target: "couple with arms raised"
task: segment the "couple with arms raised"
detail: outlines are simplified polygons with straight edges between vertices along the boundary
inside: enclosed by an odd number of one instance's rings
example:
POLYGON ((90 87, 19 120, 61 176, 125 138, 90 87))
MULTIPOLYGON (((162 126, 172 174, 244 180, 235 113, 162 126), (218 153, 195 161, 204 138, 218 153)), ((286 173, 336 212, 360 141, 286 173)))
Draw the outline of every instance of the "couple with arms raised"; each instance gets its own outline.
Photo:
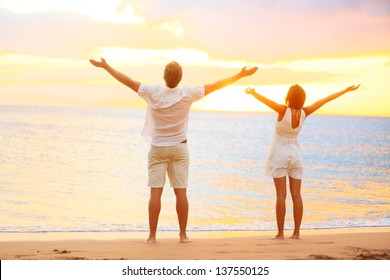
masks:
MULTIPOLYGON (((186 189, 188 185, 189 163, 189 153, 187 145, 187 131, 189 114, 192 103, 215 91, 232 84, 242 78, 253 74, 257 71, 257 67, 249 69, 242 68, 240 72, 232 76, 204 86, 178 87, 183 75, 181 66, 176 62, 171 62, 166 65, 164 73, 165 86, 157 85, 148 85, 134 80, 113 68, 102 58, 100 61, 90 60, 93 65, 104 69, 117 80, 130 88, 148 103, 146 120, 142 134, 151 144, 148 156, 148 187, 150 187, 149 214, 149 236, 146 242, 155 243, 159 215, 161 208, 161 198, 167 174, 176 196, 176 208, 180 231, 179 236, 182 243, 191 242, 186 233, 189 208, 186 189)), ((278 234, 273 238, 284 239, 284 229, 286 189, 287 177, 289 178, 290 190, 293 201, 295 229, 291 238, 299 238, 299 233, 303 212, 303 205, 300 192, 303 172, 303 165, 297 136, 306 117, 313 113, 325 104, 349 91, 356 89, 360 86, 352 86, 318 101, 310 106, 303 107, 306 96, 304 91, 298 84, 289 88, 285 104, 278 104, 257 93, 252 88, 247 88, 245 92, 252 95, 258 100, 278 113, 275 132, 269 155, 266 164, 267 173, 273 178, 276 190, 276 216, 278 228, 278 234)))

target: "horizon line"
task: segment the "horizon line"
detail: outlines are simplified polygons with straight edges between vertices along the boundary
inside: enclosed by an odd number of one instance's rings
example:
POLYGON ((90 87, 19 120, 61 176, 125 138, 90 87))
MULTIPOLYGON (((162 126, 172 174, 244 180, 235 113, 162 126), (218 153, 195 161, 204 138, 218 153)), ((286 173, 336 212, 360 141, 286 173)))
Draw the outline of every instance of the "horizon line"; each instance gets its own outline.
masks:
MULTIPOLYGON (((81 108, 90 109, 129 109, 146 110, 148 107, 138 106, 115 106, 81 105, 67 105, 35 104, 1 104, 0 102, 0 106, 7 107, 24 107, 47 108, 62 108, 67 109, 65 108, 83 109, 81 108)), ((192 108, 191 111, 198 112, 223 113, 229 113, 252 114, 276 114, 276 112, 259 110, 250 110, 246 111, 240 110, 228 110, 208 109, 192 108)), ((315 113, 315 115, 330 116, 355 117, 371 117, 390 118, 390 112, 389 115, 375 115, 351 114, 329 113, 315 113)))

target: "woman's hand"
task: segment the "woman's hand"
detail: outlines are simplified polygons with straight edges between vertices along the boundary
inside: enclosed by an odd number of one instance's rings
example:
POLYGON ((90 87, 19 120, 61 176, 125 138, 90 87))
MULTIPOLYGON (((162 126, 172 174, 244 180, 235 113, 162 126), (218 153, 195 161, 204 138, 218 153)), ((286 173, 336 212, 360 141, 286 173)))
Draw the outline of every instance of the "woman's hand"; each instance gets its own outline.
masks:
POLYGON ((346 92, 353 91, 359 88, 360 86, 360 84, 356 86, 354 85, 349 87, 344 90, 346 92))
POLYGON ((250 94, 254 94, 255 93, 255 89, 253 88, 248 87, 248 88, 245 89, 245 93, 250 94))

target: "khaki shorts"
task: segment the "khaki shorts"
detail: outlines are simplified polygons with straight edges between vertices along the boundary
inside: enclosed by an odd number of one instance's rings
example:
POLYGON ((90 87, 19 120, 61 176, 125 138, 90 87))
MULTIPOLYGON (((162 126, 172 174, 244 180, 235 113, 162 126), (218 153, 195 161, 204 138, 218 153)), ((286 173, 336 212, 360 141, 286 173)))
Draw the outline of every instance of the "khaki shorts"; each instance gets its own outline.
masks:
POLYGON ((166 180, 166 174, 168 174, 171 187, 176 188, 187 188, 188 184, 189 164, 189 153, 187 143, 179 143, 179 144, 172 146, 159 147, 151 145, 148 157, 148 186, 151 188, 160 188, 164 187, 166 180))

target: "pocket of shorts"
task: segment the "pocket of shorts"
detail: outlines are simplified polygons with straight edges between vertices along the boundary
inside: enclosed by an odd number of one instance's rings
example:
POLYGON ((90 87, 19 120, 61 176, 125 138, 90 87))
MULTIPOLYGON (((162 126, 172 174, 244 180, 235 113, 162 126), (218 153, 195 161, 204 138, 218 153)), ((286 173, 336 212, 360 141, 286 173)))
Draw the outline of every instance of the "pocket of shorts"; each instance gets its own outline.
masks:
POLYGON ((188 159, 189 157, 189 152, 187 144, 183 143, 178 145, 177 145, 175 150, 174 157, 177 159, 188 159))
POLYGON ((152 159, 156 161, 160 161, 164 155, 163 153, 164 151, 161 147, 151 146, 151 147, 148 154, 148 159, 150 160, 152 159))

